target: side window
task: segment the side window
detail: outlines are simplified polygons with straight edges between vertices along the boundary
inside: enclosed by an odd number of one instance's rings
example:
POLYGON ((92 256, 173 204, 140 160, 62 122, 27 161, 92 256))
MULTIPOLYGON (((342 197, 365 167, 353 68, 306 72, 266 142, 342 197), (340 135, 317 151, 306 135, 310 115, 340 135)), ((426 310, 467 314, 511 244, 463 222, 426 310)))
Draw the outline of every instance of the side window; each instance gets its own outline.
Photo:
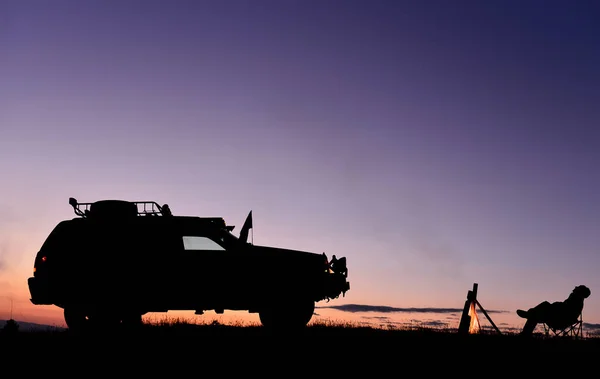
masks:
POLYGON ((217 243, 206 237, 192 236, 183 236, 182 239, 183 239, 184 249, 189 251, 190 250, 224 250, 224 248, 217 244, 217 243))

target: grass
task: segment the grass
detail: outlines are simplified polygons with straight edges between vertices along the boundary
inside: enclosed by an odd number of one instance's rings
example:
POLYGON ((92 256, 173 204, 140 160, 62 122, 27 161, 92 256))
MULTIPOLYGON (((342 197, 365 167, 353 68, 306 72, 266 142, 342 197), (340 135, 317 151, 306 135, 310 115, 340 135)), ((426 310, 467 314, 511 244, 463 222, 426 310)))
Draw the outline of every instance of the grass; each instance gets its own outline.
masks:
MULTIPOLYGON (((136 331, 136 335, 145 334, 175 333, 181 335, 194 335, 226 330, 243 335, 250 331, 267 335, 268 333, 260 323, 242 320, 235 320, 222 323, 217 318, 211 319, 203 319, 179 317, 174 317, 170 315, 154 315, 149 318, 145 318, 141 329, 136 331)), ((405 337, 412 334, 451 335, 458 335, 457 329, 449 326, 439 327, 431 327, 424 324, 414 323, 409 325, 405 324, 401 326, 390 324, 384 324, 376 325, 344 320, 326 319, 313 319, 301 333, 305 335, 320 333, 339 333, 373 335, 398 336, 405 337)), ((8 322, 4 330, 0 330, 0 338, 5 337, 10 334, 38 336, 51 335, 72 335, 69 331, 58 328, 54 330, 27 332, 18 332, 18 322, 8 322)), ((518 329, 502 330, 502 335, 498 335, 496 331, 490 327, 482 326, 479 333, 469 335, 470 339, 479 336, 496 336, 500 338, 509 338, 518 337, 518 329)), ((566 341, 574 338, 554 338, 544 335, 542 329, 539 327, 532 339, 557 340, 566 341)), ((575 340, 589 340, 600 341, 600 335, 596 333, 588 333, 584 331, 583 336, 575 340)), ((119 335, 125 338, 130 332, 115 330, 102 332, 114 335, 119 335)))
POLYGON ((256 323, 221 324, 215 319, 197 323, 185 319, 165 317, 146 321, 139 330, 115 330, 77 336, 67 331, 0 333, 1 356, 6 363, 23 356, 37 365, 31 367, 60 367, 71 360, 99 370, 109 368, 123 376, 157 375, 161 372, 173 376, 179 371, 181 375, 193 374, 242 375, 297 376, 306 370, 307 375, 377 376, 394 374, 394 371, 416 371, 423 375, 463 375, 478 368, 478 375, 503 373, 524 375, 525 370, 546 370, 554 375, 567 368, 577 371, 590 366, 600 350, 600 338, 567 339, 563 338, 547 338, 539 334, 526 340, 515 333, 498 334, 487 329, 477 334, 462 335, 452 328, 402 327, 376 327, 332 320, 313 321, 302 331, 279 333, 269 332, 256 323))
MULTIPOLYGON (((482 328, 478 334, 460 335, 456 328, 446 327, 429 327, 417 324, 400 326, 390 325, 375 326, 356 322, 325 319, 312 320, 306 328, 295 333, 295 337, 316 338, 322 336, 326 338, 330 334, 342 336, 381 336, 385 338, 407 338, 427 336, 447 338, 473 339, 482 338, 494 338, 498 340, 515 339, 524 340, 514 331, 503 331, 501 335, 491 328, 482 328)), ((207 319, 201 320, 166 316, 146 318, 142 326, 135 331, 127 330, 103 330, 99 337, 108 336, 127 339, 132 336, 136 338, 142 338, 147 335, 156 336, 165 335, 203 337, 213 334, 237 336, 246 336, 251 334, 256 336, 273 337, 273 333, 263 328, 260 324, 241 320, 223 323, 216 319, 207 319)), ((15 338, 44 338, 45 336, 71 338, 80 338, 75 336, 67 330, 60 329, 44 331, 18 332, 18 328, 8 328, 0 333, 0 340, 5 339, 10 335, 15 338)), ((529 340, 558 341, 564 342, 574 340, 575 342, 592 341, 600 343, 600 335, 584 334, 583 338, 573 338, 545 336, 542 332, 538 332, 529 340)))

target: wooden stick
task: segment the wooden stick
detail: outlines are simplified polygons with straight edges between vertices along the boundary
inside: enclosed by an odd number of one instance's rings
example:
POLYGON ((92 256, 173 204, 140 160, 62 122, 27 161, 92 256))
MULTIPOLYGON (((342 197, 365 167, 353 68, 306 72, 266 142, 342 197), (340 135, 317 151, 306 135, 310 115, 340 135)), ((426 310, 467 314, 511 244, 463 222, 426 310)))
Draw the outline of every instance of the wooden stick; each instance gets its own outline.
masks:
POLYGON ((476 300, 478 284, 474 282, 473 286, 473 290, 469 290, 467 294, 467 299, 465 302, 458 331, 459 334, 468 334, 471 320, 469 316, 469 312, 472 302, 476 300))
POLYGON ((500 334, 502 334, 498 328, 492 320, 488 314, 478 301, 479 300, 474 300, 476 304, 482 311, 488 320, 492 325, 496 331, 500 334))

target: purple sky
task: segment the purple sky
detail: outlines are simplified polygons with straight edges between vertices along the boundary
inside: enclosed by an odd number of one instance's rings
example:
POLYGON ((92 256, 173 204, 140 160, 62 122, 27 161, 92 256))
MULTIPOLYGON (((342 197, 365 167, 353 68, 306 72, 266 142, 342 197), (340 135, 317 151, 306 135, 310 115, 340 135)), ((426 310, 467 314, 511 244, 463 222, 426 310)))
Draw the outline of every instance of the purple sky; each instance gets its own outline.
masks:
POLYGON ((27 281, 37 249, 57 222, 74 216, 67 199, 73 196, 84 202, 110 198, 167 202, 175 214, 224 217, 228 223, 241 226, 250 208, 254 214, 254 243, 347 256, 352 290, 334 303, 401 307, 462 307, 468 291, 476 281, 485 307, 513 312, 545 300, 564 300, 575 285, 584 284, 593 290, 584 313, 587 322, 600 323, 600 127, 600 4, 595 1, 289 1, 147 1, 68 1, 0 0, 0 174, 3 178, 0 205, 0 320, 13 299, 25 309, 28 302, 27 281))

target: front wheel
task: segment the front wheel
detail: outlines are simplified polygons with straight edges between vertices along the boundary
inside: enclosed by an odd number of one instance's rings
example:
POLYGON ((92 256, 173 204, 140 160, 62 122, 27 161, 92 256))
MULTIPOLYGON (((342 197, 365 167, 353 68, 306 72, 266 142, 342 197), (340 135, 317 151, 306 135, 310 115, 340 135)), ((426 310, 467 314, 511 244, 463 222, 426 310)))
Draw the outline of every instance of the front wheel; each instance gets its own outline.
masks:
POLYGON ((297 300, 286 303, 275 304, 259 311, 259 318, 263 327, 271 329, 284 329, 288 330, 293 329, 300 329, 305 327, 310 321, 314 312, 315 306, 315 302, 311 300, 297 300))

